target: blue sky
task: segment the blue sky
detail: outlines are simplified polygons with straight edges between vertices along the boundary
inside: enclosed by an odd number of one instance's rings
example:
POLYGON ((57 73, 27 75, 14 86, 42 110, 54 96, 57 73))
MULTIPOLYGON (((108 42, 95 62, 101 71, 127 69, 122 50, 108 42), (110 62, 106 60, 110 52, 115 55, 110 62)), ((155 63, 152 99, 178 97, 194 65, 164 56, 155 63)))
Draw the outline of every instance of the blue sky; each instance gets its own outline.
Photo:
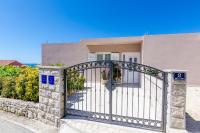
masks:
POLYGON ((41 63, 41 44, 45 42, 77 42, 81 39, 86 38, 119 37, 130 36, 138 36, 146 34, 162 34, 177 33, 200 32, 200 0, 124 0, 0 0, 0 59, 15 59, 25 63, 41 63))

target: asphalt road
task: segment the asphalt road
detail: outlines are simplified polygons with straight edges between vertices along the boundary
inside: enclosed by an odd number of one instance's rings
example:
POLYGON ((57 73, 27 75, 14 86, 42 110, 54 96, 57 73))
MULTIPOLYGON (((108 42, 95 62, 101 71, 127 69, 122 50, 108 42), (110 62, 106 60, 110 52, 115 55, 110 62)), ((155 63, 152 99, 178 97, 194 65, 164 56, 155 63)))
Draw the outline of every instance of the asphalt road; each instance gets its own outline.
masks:
POLYGON ((0 120, 0 133, 33 133, 33 132, 20 126, 5 120, 1 119, 0 120))

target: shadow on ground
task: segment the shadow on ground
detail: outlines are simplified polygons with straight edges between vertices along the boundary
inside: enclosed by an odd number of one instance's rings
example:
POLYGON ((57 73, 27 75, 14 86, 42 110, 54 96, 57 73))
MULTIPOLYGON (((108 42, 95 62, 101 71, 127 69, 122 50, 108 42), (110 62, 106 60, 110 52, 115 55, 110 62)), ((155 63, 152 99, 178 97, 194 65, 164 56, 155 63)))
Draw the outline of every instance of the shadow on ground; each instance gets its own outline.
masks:
POLYGON ((186 130, 190 133, 200 133, 200 121, 197 121, 193 118, 187 113, 186 114, 186 130))

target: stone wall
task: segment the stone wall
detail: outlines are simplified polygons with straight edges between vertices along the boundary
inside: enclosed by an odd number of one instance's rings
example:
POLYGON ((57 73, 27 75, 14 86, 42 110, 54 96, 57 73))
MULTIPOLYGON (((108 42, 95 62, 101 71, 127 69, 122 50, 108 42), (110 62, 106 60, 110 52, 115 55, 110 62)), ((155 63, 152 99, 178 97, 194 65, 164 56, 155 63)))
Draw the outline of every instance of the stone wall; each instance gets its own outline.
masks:
POLYGON ((39 108, 38 119, 43 122, 54 126, 58 126, 59 125, 60 117, 61 119, 64 115, 64 98, 63 79, 63 70, 65 70, 61 67, 49 66, 40 66, 39 69, 40 69, 39 74, 39 97, 39 108), (50 84, 49 85, 48 78, 50 76, 54 76, 54 85, 50 84), (42 75, 46 75, 47 77, 47 83, 42 83, 42 78, 41 80, 42 75))
POLYGON ((176 128, 186 129, 185 128, 185 112, 186 96, 186 85, 185 83, 177 82, 174 81, 172 86, 171 95, 171 112, 170 110, 171 116, 171 122, 170 126, 176 128))
POLYGON ((13 113, 20 116, 24 116, 29 118, 32 119, 37 119, 38 117, 38 111, 39 103, 36 103, 25 101, 14 99, 4 98, 0 98, 0 110, 2 110, 13 113))
POLYGON ((186 125, 185 111, 186 103, 186 92, 187 84, 186 80, 174 80, 173 77, 173 73, 176 72, 182 73, 186 73, 186 71, 182 71, 174 70, 172 71, 168 70, 169 74, 168 75, 168 101, 167 118, 167 124, 168 128, 185 129, 186 125))
POLYGON ((59 126, 60 119, 64 116, 64 89, 63 84, 64 86, 63 78, 63 74, 64 68, 60 67, 50 66, 43 66, 39 67, 39 103, 36 103, 19 100, 14 99, 2 98, 0 96, 0 109, 5 111, 14 113, 20 116, 24 116, 33 119, 37 119, 44 123, 55 126, 59 126), (42 75, 46 75, 47 77, 47 83, 43 85, 41 77, 42 75), (49 76, 54 76, 54 84, 49 84, 48 79, 49 76))

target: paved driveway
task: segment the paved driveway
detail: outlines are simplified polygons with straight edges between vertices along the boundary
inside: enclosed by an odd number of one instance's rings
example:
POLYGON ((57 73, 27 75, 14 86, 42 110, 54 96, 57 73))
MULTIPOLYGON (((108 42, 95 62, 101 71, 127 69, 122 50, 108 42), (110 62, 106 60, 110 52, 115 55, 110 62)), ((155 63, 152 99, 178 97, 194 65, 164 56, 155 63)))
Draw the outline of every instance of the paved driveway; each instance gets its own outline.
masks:
POLYGON ((58 131, 58 129, 54 127, 50 126, 40 122, 41 121, 25 118, 27 117, 19 116, 18 116, 14 114, 0 110, 0 133, 31 133, 35 132, 40 133, 57 133, 58 131))
MULTIPOLYGON (((137 116, 138 105, 137 100, 138 102, 138 97, 137 95, 139 90, 139 94, 140 104, 144 102, 143 97, 144 99, 144 88, 132 87, 124 87, 123 90, 123 103, 122 100, 122 88, 120 87, 113 90, 113 112, 114 114, 118 114, 120 115, 122 111, 122 115, 126 115, 131 116, 132 114, 132 106, 133 108, 133 116, 137 116), (134 96, 133 100, 132 98, 132 93, 134 96), (127 113, 127 105, 129 107, 127 113), (132 99, 133 101, 133 106, 132 103, 132 99), (118 99, 118 101, 115 100, 118 99), (128 104, 127 103, 129 100, 128 104)), ((104 112, 104 104, 105 106, 105 112, 108 113, 109 100, 108 97, 108 91, 102 84, 101 88, 97 82, 96 92, 95 90, 94 87, 95 89, 94 83, 90 85, 88 90, 83 90, 83 96, 81 91, 80 94, 80 100, 75 100, 71 105, 71 107, 76 109, 91 110, 95 112, 95 94, 96 96, 96 112, 104 112), (104 101, 104 91, 105 93, 105 104, 104 101), (88 102, 87 107, 86 105, 86 101, 88 102), (101 100, 100 99, 99 101, 100 97, 102 97, 101 100)), ((200 86, 198 87, 187 87, 186 106, 186 128, 189 133, 200 133, 200 86)), ((151 104, 152 108, 154 108, 156 103, 152 102, 153 101, 155 101, 155 86, 152 85, 152 89, 151 91, 152 95, 151 104)), ((145 109, 148 109, 149 105, 149 94, 150 90, 147 88, 149 88, 147 85, 146 90, 146 102, 145 109)), ((143 116, 143 111, 142 110, 139 114, 139 118, 143 116)), ((71 97, 72 102, 75 98, 76 97, 71 97)), ((160 96, 157 101, 161 102, 160 96)), ((151 109, 150 110, 155 113, 155 110, 151 109)), ((148 113, 144 116, 148 118, 148 113)), ((158 88, 158 93, 162 93, 161 92, 158 88)), ((151 117, 154 117, 154 114, 152 114, 151 117)), ((149 112, 148 110, 146 111, 149 112)))
POLYGON ((33 132, 29 130, 18 125, 12 123, 6 120, 2 119, 0 119, 0 132, 3 133, 33 133, 33 132))
MULTIPOLYGON (((126 83, 120 84, 113 88, 112 93, 112 111, 113 115, 115 115, 118 117, 113 116, 113 120, 123 121, 125 121, 125 119, 119 119, 118 115, 119 116, 138 118, 144 119, 161 121, 162 99, 162 81, 158 80, 156 82, 156 79, 152 77, 150 83, 150 81, 146 75, 145 83, 144 81, 142 81, 141 86, 137 84, 128 84, 126 83)), ((68 97, 67 104, 67 108, 75 109, 78 110, 82 110, 89 113, 92 112, 105 114, 109 114, 109 91, 107 85, 91 82, 93 83, 88 83, 84 85, 85 87, 84 91, 79 91, 71 96, 68 97)), ((95 117, 99 118, 100 116, 96 115, 95 117)), ((158 122, 157 124, 158 128, 160 125, 158 122)), ((107 115, 105 119, 108 119, 108 115, 107 115)))

